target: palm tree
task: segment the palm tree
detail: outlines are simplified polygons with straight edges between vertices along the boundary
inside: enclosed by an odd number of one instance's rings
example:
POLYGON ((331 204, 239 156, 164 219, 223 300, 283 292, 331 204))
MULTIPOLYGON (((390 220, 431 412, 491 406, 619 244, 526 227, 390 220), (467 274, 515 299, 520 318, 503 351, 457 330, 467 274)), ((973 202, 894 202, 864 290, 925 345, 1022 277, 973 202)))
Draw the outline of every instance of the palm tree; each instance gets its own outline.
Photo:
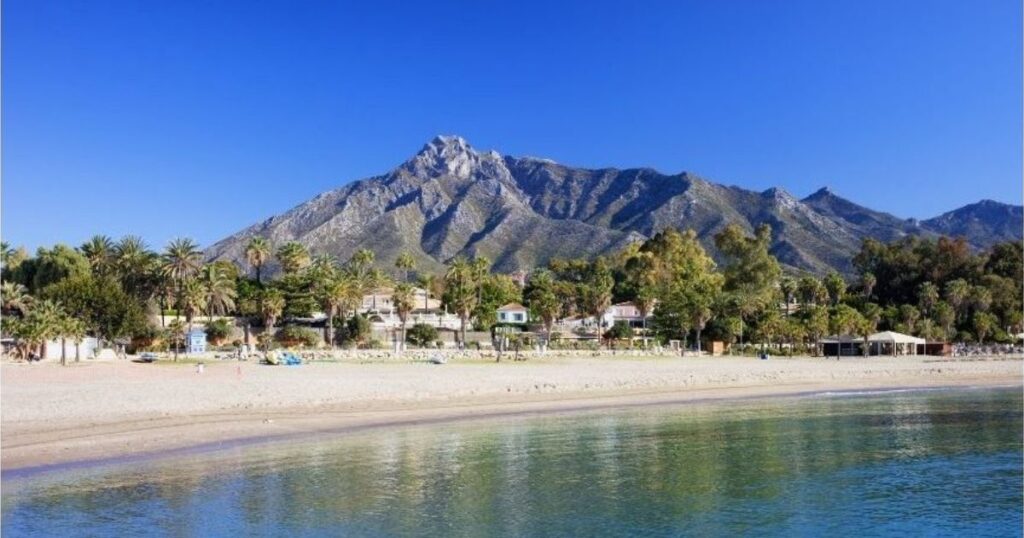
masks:
POLYGON ((210 264, 203 268, 200 280, 205 295, 203 301, 206 307, 208 317, 212 318, 215 315, 223 315, 235 308, 235 299, 237 295, 236 285, 233 279, 220 267, 216 264, 210 264))
POLYGON ((5 241, 0 241, 0 268, 6 268, 10 259, 14 256, 15 250, 11 247, 9 243, 5 241))
POLYGON ((482 290, 485 279, 489 274, 491 263, 489 259, 485 257, 475 257, 472 262, 472 276, 477 295, 477 304, 482 304, 482 290))
POLYGON ((104 274, 112 268, 114 259, 115 247, 114 243, 111 238, 105 235, 95 235, 82 245, 79 249, 88 261, 90 266, 94 273, 99 274, 104 274))
POLYGON ((329 346, 334 347, 334 322, 337 311, 341 310, 343 319, 348 308, 353 303, 353 298, 357 296, 361 298, 355 279, 348 272, 340 272, 325 280, 319 284, 317 293, 322 307, 327 316, 325 338, 329 346))
POLYGON ((196 314, 201 312, 205 309, 207 292, 202 283, 194 278, 186 281, 180 293, 179 302, 179 306, 184 312, 189 333, 191 332, 193 319, 196 314))
POLYGON ((258 284, 262 284, 261 277, 261 270, 265 263, 270 259, 272 247, 270 243, 266 238, 259 236, 253 236, 247 244, 245 251, 246 258, 249 265, 255 269, 256 278, 258 284))
POLYGON ((71 339, 75 345, 75 363, 80 362, 81 343, 86 335, 87 326, 81 319, 69 316, 64 321, 64 336, 71 339))
POLYGON ((461 344, 465 347, 466 335, 466 329, 469 316, 475 306, 476 295, 472 287, 474 271, 471 263, 460 255, 451 262, 445 276, 446 285, 451 305, 460 318, 461 344))
POLYGON ((547 270, 540 270, 532 276, 530 282, 530 291, 527 297, 527 301, 531 310, 544 323, 547 344, 550 344, 553 324, 561 311, 561 303, 555 291, 556 285, 551 272, 547 270))
POLYGON ((153 270, 157 257, 140 237, 131 235, 123 237, 113 248, 113 264, 124 289, 135 296, 145 301, 149 301, 155 292, 156 283, 153 277, 153 270))
POLYGON ((374 261, 375 257, 374 252, 368 249, 363 248, 356 251, 350 259, 349 263, 355 271, 363 272, 367 271, 374 261))
POLYGON ((869 301, 872 295, 874 289, 877 283, 877 279, 873 273, 867 272, 861 276, 861 288, 863 293, 864 299, 869 301))
POLYGON ((369 270, 366 274, 363 282, 366 286, 364 289, 370 293, 372 298, 371 307, 372 310, 377 310, 376 297, 377 293, 380 289, 388 284, 388 278, 380 269, 374 268, 369 270))
POLYGON ((415 268, 415 259, 409 252, 402 252, 397 258, 395 264, 396 268, 400 271, 404 271, 404 281, 409 282, 410 271, 415 268))
POLYGON ((41 358, 45 353, 45 343, 59 336, 63 330, 62 323, 67 315, 59 303, 48 300, 43 300, 35 303, 24 319, 21 325, 21 336, 29 348, 39 348, 41 358))
POLYGON ((19 283, 7 282, 2 282, 0 285, 0 299, 2 299, 2 306, 3 312, 8 313, 17 312, 23 316, 27 313, 33 299, 29 294, 27 288, 19 283))
POLYGON ((956 279, 946 283, 944 293, 946 301, 953 309, 955 313, 957 322, 963 319, 972 289, 969 283, 963 279, 956 279))
POLYGON ((173 352, 174 361, 177 361, 179 351, 179 347, 185 331, 185 327, 180 319, 175 319, 167 326, 167 335, 170 342, 168 342, 174 345, 173 352))
POLYGON ((786 317, 789 317, 792 300, 797 290, 797 284, 796 280, 789 276, 785 276, 780 281, 780 291, 783 297, 785 305, 785 311, 786 317))
POLYGON ((413 289, 411 285, 404 281, 393 290, 392 299, 393 306, 401 322, 401 328, 402 332, 400 349, 403 349, 406 338, 406 325, 409 315, 414 308, 413 301, 414 303, 413 289))
POLYGON ((311 260, 309 253, 305 246, 296 241, 289 241, 280 247, 276 252, 276 256, 283 270, 287 274, 291 274, 296 273, 309 265, 311 260))
POLYGON ((202 256, 197 244, 190 239, 184 238, 173 239, 166 247, 163 256, 162 272, 173 284, 176 288, 177 294, 178 308, 181 309, 182 295, 184 290, 185 282, 192 278, 202 268, 202 256))
POLYGON ((262 316, 264 324, 264 334, 271 335, 274 325, 284 310, 285 302, 284 296, 278 290, 267 290, 263 295, 260 305, 260 315, 262 316))

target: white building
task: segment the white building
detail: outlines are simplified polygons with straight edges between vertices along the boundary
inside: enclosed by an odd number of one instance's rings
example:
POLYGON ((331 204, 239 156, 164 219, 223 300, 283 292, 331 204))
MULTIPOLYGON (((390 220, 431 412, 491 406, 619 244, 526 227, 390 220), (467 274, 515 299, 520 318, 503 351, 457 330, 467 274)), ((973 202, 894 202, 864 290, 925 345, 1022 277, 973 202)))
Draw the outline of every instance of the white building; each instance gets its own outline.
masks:
MULTIPOLYGON (((392 314, 394 308, 392 296, 394 290, 391 288, 382 288, 373 293, 364 295, 358 312, 364 314, 374 312, 383 315, 392 314)), ((413 290, 413 309, 435 310, 441 308, 441 301, 431 297, 428 291, 422 288, 416 287, 413 290)))
MULTIPOLYGON (((602 323, 604 327, 611 327, 617 322, 627 322, 631 327, 640 328, 644 326, 644 318, 639 309, 632 301, 627 301, 614 304, 609 307, 602 318, 602 323)), ((651 314, 649 311, 646 317, 649 321, 651 314)))
POLYGON ((528 309, 519 303, 509 303, 498 308, 496 312, 497 314, 497 321, 500 323, 526 324, 529 320, 528 309))
MULTIPOLYGON (((81 359, 88 359, 93 357, 98 347, 98 342, 96 338, 92 337, 85 337, 82 341, 77 344, 72 339, 66 339, 63 343, 64 353, 67 360, 74 360, 76 355, 81 359)), ((43 359, 61 359, 61 340, 52 340, 45 343, 43 359)))

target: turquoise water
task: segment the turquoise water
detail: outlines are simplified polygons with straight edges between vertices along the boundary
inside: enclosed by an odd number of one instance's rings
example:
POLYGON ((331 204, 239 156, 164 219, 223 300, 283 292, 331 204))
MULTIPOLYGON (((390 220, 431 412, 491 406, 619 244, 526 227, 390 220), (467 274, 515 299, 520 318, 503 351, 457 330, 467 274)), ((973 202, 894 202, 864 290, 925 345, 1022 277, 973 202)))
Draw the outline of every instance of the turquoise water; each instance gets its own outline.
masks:
POLYGON ((1022 519, 1022 399, 1019 389, 888 393, 872 395, 823 395, 798 398, 656 407, 381 430, 319 437, 301 442, 252 446, 146 462, 21 476, 8 474, 3 480, 2 536, 341 536, 671 536, 690 535, 829 536, 1021 536, 1022 519))

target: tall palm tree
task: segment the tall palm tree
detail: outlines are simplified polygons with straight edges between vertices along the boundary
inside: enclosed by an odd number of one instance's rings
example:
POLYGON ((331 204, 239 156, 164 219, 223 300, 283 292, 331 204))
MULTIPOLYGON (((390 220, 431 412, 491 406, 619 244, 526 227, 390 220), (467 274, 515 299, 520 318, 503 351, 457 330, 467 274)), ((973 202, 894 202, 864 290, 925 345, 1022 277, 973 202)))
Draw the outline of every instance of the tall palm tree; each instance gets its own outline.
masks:
POLYGON ((474 272, 472 264, 460 255, 450 263, 445 276, 445 281, 450 303, 460 319, 461 344, 465 346, 468 319, 470 314, 475 306, 476 294, 473 288, 474 272))
POLYGON ((785 275, 779 282, 780 291, 785 305, 785 314, 788 318, 790 314, 790 309, 793 298, 797 291, 797 281, 793 278, 785 275))
POLYGON ((255 269, 256 277, 258 284, 262 284, 261 277, 261 272, 262 268, 271 257, 272 247, 270 243, 266 238, 259 236, 253 236, 246 246, 245 253, 248 264, 255 269))
POLYGON ((235 300, 237 296, 236 282, 218 264, 211 264, 204 267, 201 274, 200 280, 204 293, 204 299, 207 315, 211 318, 215 315, 222 315, 226 314, 235 308, 235 300))
POLYGON ((389 281, 388 277, 380 269, 372 268, 365 275, 363 281, 365 286, 364 290, 371 295, 371 310, 377 310, 377 305, 376 301, 378 292, 382 288, 388 285, 389 281))
POLYGON ((175 238, 166 246, 162 259, 162 272, 171 282, 175 286, 177 304, 176 319, 181 312, 185 283, 190 280, 198 273, 202 266, 202 256, 197 244, 188 238, 175 238))
POLYGON ((414 307, 414 296, 412 287, 408 282, 404 282, 397 285, 393 292, 392 299, 393 306, 401 322, 401 343, 399 349, 402 349, 406 340, 406 326, 408 318, 414 307))
POLYGON ((148 247, 140 236, 129 235, 120 239, 113 249, 113 266, 125 290, 145 301, 150 300, 155 292, 155 280, 153 276, 153 270, 157 257, 148 247))
POLYGON ((310 255, 305 246, 296 241, 289 241, 280 247, 276 253, 276 257, 281 265, 283 271, 287 274, 291 274, 296 273, 309 265, 311 260, 310 255))
POLYGON ((409 282, 410 271, 415 268, 415 259, 409 252, 403 252, 396 258, 395 265, 398 270, 404 272, 404 281, 409 282))
POLYGON ((318 299, 327 317, 325 332, 325 339, 330 347, 334 347, 334 322, 336 314, 341 311, 343 316, 356 296, 361 298, 356 281, 349 272, 333 271, 332 274, 326 276, 315 283, 315 295, 318 299))
POLYGON ((179 302, 179 306, 184 313, 189 333, 192 329, 193 319, 195 315, 204 311, 206 304, 206 290, 201 282, 196 279, 191 279, 185 282, 180 293, 179 302))
POLYGON ((472 276, 477 296, 477 303, 478 305, 482 303, 482 292, 484 283, 486 278, 489 274, 491 263, 488 258, 481 256, 473 259, 472 264, 472 276))
POLYGON ((260 305, 260 315, 262 316, 264 325, 264 333, 269 337, 277 320, 281 315, 285 306, 285 300, 283 295, 277 290, 267 290, 263 295, 260 305))
POLYGON ((105 274, 113 268, 114 254, 114 243, 111 238, 105 235, 95 235, 82 245, 79 249, 88 261, 93 272, 97 274, 105 274))

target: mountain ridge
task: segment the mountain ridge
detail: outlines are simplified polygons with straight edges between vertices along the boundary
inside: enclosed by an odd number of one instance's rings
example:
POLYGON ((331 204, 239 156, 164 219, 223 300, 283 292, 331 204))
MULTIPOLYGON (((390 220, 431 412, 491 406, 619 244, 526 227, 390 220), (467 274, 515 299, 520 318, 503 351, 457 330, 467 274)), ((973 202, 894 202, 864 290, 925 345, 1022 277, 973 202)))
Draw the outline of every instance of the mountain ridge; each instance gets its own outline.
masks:
POLYGON ((345 260, 359 247, 374 250, 381 265, 390 265, 401 251, 411 252, 422 270, 435 271, 457 255, 490 257, 497 271, 529 270, 555 257, 592 256, 611 253, 670 226, 694 229, 711 253, 718 256, 711 237, 731 221, 751 230, 764 222, 773 227, 772 251, 790 269, 820 273, 833 269, 850 272, 850 259, 866 236, 888 241, 911 235, 930 237, 951 232, 965 237, 976 249, 1001 240, 1021 238, 1021 207, 983 200, 920 222, 869 209, 841 197, 824 188, 800 200, 777 186, 761 192, 714 183, 692 173, 664 174, 651 168, 585 168, 566 166, 549 159, 503 155, 495 151, 477 151, 461 136, 438 136, 426 143, 416 154, 385 174, 359 180, 321 194, 278 215, 248 227, 212 245, 206 252, 208 258, 244 261, 244 246, 250 237, 261 234, 277 244, 296 239, 315 253, 328 253, 345 260))

